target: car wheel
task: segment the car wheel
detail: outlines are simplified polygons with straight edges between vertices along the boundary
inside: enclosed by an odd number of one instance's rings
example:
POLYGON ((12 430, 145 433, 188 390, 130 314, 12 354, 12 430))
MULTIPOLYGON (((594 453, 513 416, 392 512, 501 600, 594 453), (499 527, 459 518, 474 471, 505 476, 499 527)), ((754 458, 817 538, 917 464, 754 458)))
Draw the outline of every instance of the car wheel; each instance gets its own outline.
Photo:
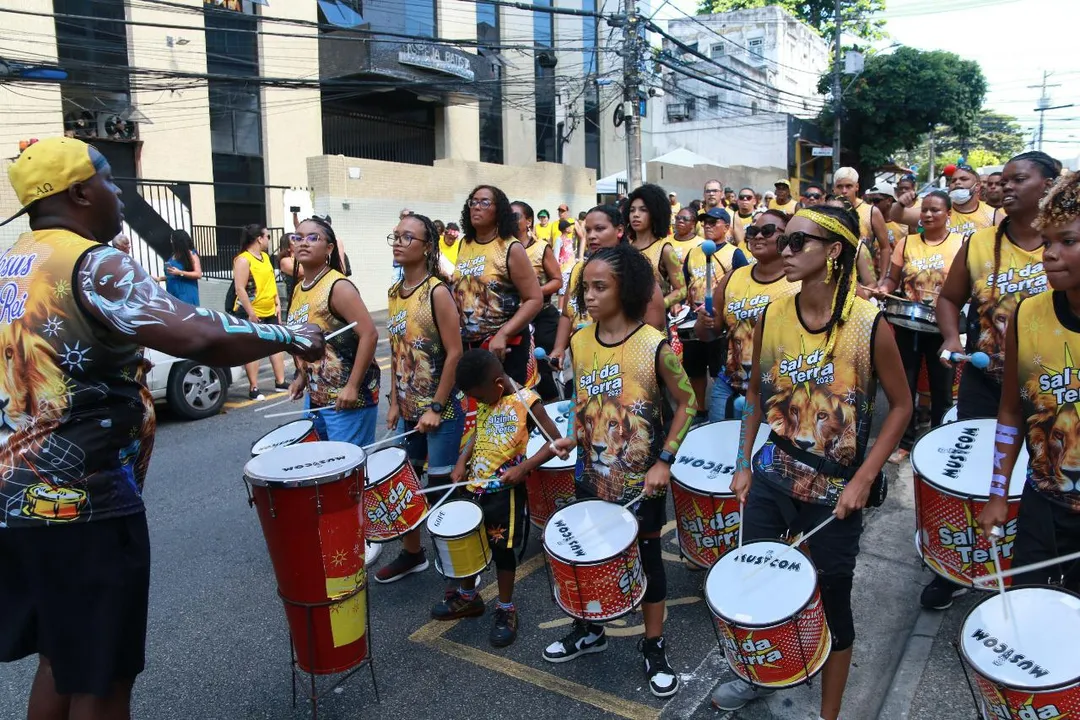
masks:
POLYGON ((179 415, 190 420, 205 418, 218 413, 226 401, 228 384, 221 370, 193 361, 180 361, 171 370, 166 394, 168 405, 179 415))

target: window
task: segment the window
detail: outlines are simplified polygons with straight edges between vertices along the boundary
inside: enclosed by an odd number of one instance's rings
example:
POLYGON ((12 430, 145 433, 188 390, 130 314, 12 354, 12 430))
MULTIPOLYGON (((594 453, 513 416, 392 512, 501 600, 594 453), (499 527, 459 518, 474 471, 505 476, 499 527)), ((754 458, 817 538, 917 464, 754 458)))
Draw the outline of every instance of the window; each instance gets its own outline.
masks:
POLYGON ((725 47, 724 43, 716 43, 710 46, 710 58, 714 60, 722 58, 725 54, 725 47))
POLYGON ((369 22, 372 33, 382 31, 422 37, 436 37, 436 19, 435 0, 405 0, 394 2, 349 0, 345 3, 369 22))
POLYGON ((682 56, 693 56, 691 51, 696 52, 698 51, 698 44, 696 41, 692 43, 686 42, 683 43, 688 47, 684 50, 680 48, 682 56))
POLYGON ((759 52, 764 46, 764 37, 756 37, 748 39, 748 47, 751 51, 755 52, 759 52))
MULTIPOLYGON (((484 83, 481 88, 479 108, 480 160, 484 162, 502 164, 504 160, 503 147, 502 78, 502 64, 498 57, 499 49, 481 46, 479 53, 490 60, 493 76, 490 83, 484 83)), ((484 45, 498 46, 500 39, 498 7, 489 3, 479 2, 476 7, 477 40, 484 45)))
POLYGON ((254 156, 261 156, 261 124, 259 100, 257 87, 211 79, 208 83, 212 153, 254 156))
POLYGON ((718 109, 720 104, 718 95, 712 95, 708 96, 707 103, 708 108, 713 110, 718 109))
MULTIPOLYGON (((559 141, 556 123, 556 87, 555 80, 556 68, 550 63, 557 59, 553 50, 554 40, 554 14, 535 10, 533 14, 534 34, 534 46, 537 50, 534 54, 536 154, 536 161, 558 162, 558 145, 559 141)), ((552 0, 537 0, 534 5, 552 7, 552 0)))
MULTIPOLYGON (((596 49, 599 43, 599 30, 598 17, 583 17, 583 37, 582 38, 584 53, 583 65, 587 83, 584 95, 584 108, 583 129, 585 144, 585 165, 599 171, 601 158, 601 129, 599 88, 596 82, 596 75, 598 71, 598 62, 596 49)), ((597 12, 597 0, 583 0, 582 9, 591 12, 597 12)))
POLYGON ((666 106, 667 112, 667 120, 670 122, 678 122, 692 119, 694 115, 694 99, 691 98, 683 101, 670 103, 666 106))

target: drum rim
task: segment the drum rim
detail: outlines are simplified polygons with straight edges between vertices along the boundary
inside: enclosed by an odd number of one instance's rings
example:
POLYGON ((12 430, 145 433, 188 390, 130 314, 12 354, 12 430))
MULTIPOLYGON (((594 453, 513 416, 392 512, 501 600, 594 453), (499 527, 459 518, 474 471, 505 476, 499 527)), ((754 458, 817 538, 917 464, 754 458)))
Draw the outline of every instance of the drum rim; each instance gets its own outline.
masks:
POLYGON ((377 479, 373 479, 371 476, 366 474, 365 486, 365 490, 378 485, 393 477, 407 464, 409 464, 409 459, 408 452, 403 448, 396 446, 389 446, 375 451, 366 456, 368 459, 382 452, 395 450, 404 452, 404 459, 388 474, 377 479))
MULTIPOLYGON (((357 470, 361 470, 361 479, 366 481, 366 469, 367 456, 366 452, 358 446, 348 443, 332 441, 320 441, 316 443, 305 443, 312 445, 321 445, 332 444, 346 448, 351 452, 360 452, 356 462, 337 472, 327 475, 309 475, 288 479, 270 478, 252 474, 249 468, 252 462, 282 450, 288 449, 293 446, 283 446, 254 457, 246 464, 243 473, 244 479, 253 486, 273 488, 295 488, 316 486, 333 483, 347 478, 354 474, 357 470)), ((365 487, 362 482, 361 488, 365 487)))
POLYGON ((467 503, 475 507, 480 514, 480 525, 466 532, 454 535, 448 535, 438 534, 430 529, 429 523, 430 518, 434 516, 435 512, 429 512, 428 516, 422 521, 429 534, 440 539, 447 541, 455 540, 463 538, 476 532, 477 528, 484 525, 483 509, 478 502, 468 498, 453 498, 440 506, 436 511, 446 508, 446 506, 456 502, 467 503))
POLYGON ((955 577, 945 575, 933 567, 927 557, 921 545, 922 529, 917 527, 915 530, 914 543, 916 551, 921 563, 937 576, 959 585, 972 589, 991 592, 996 592, 996 588, 979 584, 975 582, 973 578, 964 578, 959 580, 955 577))
MULTIPOLYGON (((929 431, 919 438, 913 446, 909 456, 915 482, 921 480, 944 494, 963 500, 973 500, 986 502, 990 500, 989 492, 985 495, 962 494, 940 485, 921 472, 916 463, 915 447, 937 429, 961 422, 967 422, 983 420, 997 420, 992 417, 980 417, 978 418, 970 418, 943 423, 929 431)), ((1020 494, 1014 495, 1007 494, 1005 499, 1010 500, 1014 498, 1019 501, 1026 481, 1021 483, 1020 494)))
MULTIPOLYGON (((699 424, 689 431, 680 448, 680 453, 687 440, 693 433, 713 425, 718 425, 724 423, 737 423, 741 424, 741 420, 737 419, 727 419, 723 420, 709 421, 699 424)), ((671 484, 680 486, 690 490, 695 490, 686 484, 686 481, 678 478, 675 471, 678 466, 678 454, 677 452, 675 460, 671 467, 671 484)), ((709 494, 710 497, 734 497, 734 492, 727 495, 715 495, 709 494)), ((769 427, 768 423, 761 423, 760 427, 769 427)))
MULTIPOLYGON (((1007 685, 1001 681, 987 676, 979 667, 974 664, 968 655, 963 642, 964 636, 964 630, 970 617, 975 610, 983 604, 998 597, 999 593, 995 592, 987 595, 966 612, 959 628, 957 645, 964 663, 974 672, 988 682, 1015 692, 1041 694, 1061 691, 1074 687, 1080 686, 1080 676, 1056 685, 1039 687, 1007 685)), ((1042 585, 1032 585, 1028 584, 1006 588, 1005 593, 1013 592, 1018 590, 1037 589, 1055 591, 1070 595, 1080 600, 1080 594, 1063 587, 1042 585)))
MULTIPOLYGON (((264 453, 255 453, 255 447, 269 435, 293 424, 298 423, 305 422, 309 424, 308 430, 301 437, 314 430, 314 422, 309 418, 301 418, 280 425, 269 431, 251 443, 250 451, 253 458, 264 453)), ((272 450, 286 445, 279 445, 269 449, 272 450)), ((268 450, 263 452, 270 452, 268 450)))
POLYGON ((889 313, 888 308, 892 306, 906 308, 908 307, 920 309, 936 318, 936 307, 914 300, 894 298, 886 298, 883 310, 884 314, 888 315, 898 313, 889 313))
POLYGON ((800 546, 795 546, 795 551, 801 554, 809 564, 814 574, 814 588, 805 602, 786 619, 782 621, 761 624, 743 622, 731 619, 718 612, 708 594, 709 577, 719 565, 720 561, 729 553, 738 551, 750 545, 767 542, 779 544, 786 544, 777 539, 760 539, 744 542, 741 547, 732 548, 719 557, 716 563, 707 571, 704 586, 704 592, 706 603, 712 615, 738 628, 751 629, 769 629, 782 626, 792 621, 795 617, 806 609, 816 596, 820 596, 820 585, 817 580, 817 569, 809 555, 800 546))
MULTIPOLYGON (((563 605, 557 595, 554 598, 554 602, 560 609, 572 618, 589 622, 604 623, 619 619, 626 616, 635 611, 644 601, 644 594, 647 589, 648 582, 643 571, 641 584, 642 590, 642 597, 635 602, 631 607, 614 615, 608 616, 601 618, 580 618, 563 605)), ((554 578, 551 583, 554 585, 554 578)))
MULTIPOLYGON (((626 508, 622 508, 631 516, 637 529, 629 543, 610 557, 589 561, 567 560, 556 554, 549 548, 546 539, 546 531, 542 533, 541 542, 543 550, 549 559, 577 567, 591 567, 607 563, 624 553, 637 542, 640 531, 640 524, 635 514, 626 508)), ((578 498, 553 512, 549 518, 547 525, 553 519, 555 514, 575 505, 587 502, 602 502, 613 505, 619 504, 592 497, 578 498)))

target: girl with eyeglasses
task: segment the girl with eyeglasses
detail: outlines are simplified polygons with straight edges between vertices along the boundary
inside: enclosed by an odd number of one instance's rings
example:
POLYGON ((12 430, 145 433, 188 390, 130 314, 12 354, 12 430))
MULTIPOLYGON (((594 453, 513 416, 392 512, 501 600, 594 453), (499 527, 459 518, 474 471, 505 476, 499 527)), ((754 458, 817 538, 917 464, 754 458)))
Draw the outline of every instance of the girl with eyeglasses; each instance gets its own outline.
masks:
POLYGON ((462 211, 463 234, 453 281, 455 298, 461 318, 462 338, 465 350, 482 347, 491 350, 503 364, 507 373, 520 385, 527 383, 531 341, 530 324, 542 307, 543 297, 538 279, 525 248, 516 237, 519 222, 505 193, 494 186, 480 185, 470 193, 462 211))
MULTIPOLYGON (((801 282, 799 293, 772 301, 761 316, 754 331, 753 370, 749 376, 736 471, 730 488, 744 505, 741 528, 744 541, 778 538, 804 532, 835 516, 815 534, 808 551, 815 567, 823 608, 833 640, 821 674, 820 718, 837 720, 852 658, 855 630, 851 607, 852 583, 862 529, 862 511, 890 453, 900 440, 913 408, 893 334, 875 306, 856 295, 855 253, 860 241, 858 216, 846 210, 822 207, 797 211, 778 242, 788 282, 801 282), (883 386, 890 408, 873 445, 869 441, 878 381, 883 386), (768 441, 754 454, 754 441, 763 420, 771 427, 768 441)), ((719 686, 711 698, 716 708, 733 711, 772 692, 738 679, 719 686)))
POLYGON ((303 273, 303 279, 297 282, 289 299, 288 324, 314 322, 328 335, 355 321, 356 327, 327 341, 325 358, 316 363, 297 363, 297 375, 289 388, 291 398, 298 399, 306 393, 305 404, 309 408, 333 407, 310 414, 321 440, 343 441, 361 446, 374 442, 378 410, 380 370, 374 358, 378 337, 377 329, 355 285, 344 275, 338 241, 330 225, 314 217, 300 223, 290 239, 295 249, 295 258, 303 273))
POLYGON ((719 280, 713 291, 714 315, 710 317, 700 309, 695 331, 702 339, 727 334, 721 370, 714 380, 708 415, 710 422, 740 417, 735 408, 736 399, 745 395, 752 364, 753 336, 755 324, 769 303, 797 292, 801 283, 787 281, 778 244, 785 231, 790 216, 778 210, 768 210, 758 216, 746 230, 746 246, 756 259, 754 264, 738 268, 719 280))
MULTIPOLYGON (((514 201, 511 206, 517 218, 517 229, 515 236, 524 246, 530 262, 540 284, 543 304, 533 321, 533 348, 541 347, 549 354, 553 349, 559 323, 559 311, 551 302, 562 286, 562 270, 549 243, 536 238, 533 227, 534 215, 530 205, 522 201, 514 201)), ((545 403, 557 398, 558 394, 550 363, 538 363, 533 356, 530 362, 530 375, 536 374, 535 389, 545 403)))

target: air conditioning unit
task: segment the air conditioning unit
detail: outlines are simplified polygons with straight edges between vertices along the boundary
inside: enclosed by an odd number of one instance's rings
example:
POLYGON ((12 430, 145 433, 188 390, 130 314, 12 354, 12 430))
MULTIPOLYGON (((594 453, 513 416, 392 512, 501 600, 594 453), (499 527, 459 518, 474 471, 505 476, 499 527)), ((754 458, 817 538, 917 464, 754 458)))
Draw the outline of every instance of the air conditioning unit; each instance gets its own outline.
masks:
POLYGON ((686 103, 682 102, 683 103, 672 103, 667 105, 667 119, 670 121, 675 121, 686 120, 690 118, 690 113, 686 103))

